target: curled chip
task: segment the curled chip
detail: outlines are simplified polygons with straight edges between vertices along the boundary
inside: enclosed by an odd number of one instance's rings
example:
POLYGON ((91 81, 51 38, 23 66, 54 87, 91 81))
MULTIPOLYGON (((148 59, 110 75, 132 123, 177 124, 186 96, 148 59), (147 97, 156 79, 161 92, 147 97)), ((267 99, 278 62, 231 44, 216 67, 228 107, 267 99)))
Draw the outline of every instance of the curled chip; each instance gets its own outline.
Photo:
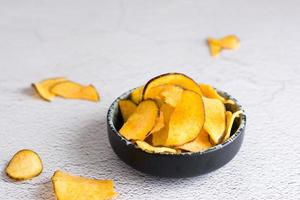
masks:
POLYGON ((137 106, 130 100, 121 100, 118 102, 119 106, 124 122, 126 122, 128 119, 134 112, 137 106))
POLYGON ((214 144, 219 144, 224 135, 226 127, 226 122, 225 111, 226 113, 225 107, 221 100, 217 99, 212 99, 204 97, 203 96, 203 100, 205 109, 205 117, 204 130, 208 133, 214 144))
POLYGON ((152 146, 146 142, 144 141, 136 141, 137 146, 144 151, 150 153, 165 153, 176 154, 177 152, 176 150, 171 148, 165 147, 156 147, 152 146))
POLYGON ((54 190, 55 195, 58 200, 106 200, 111 199, 117 195, 114 189, 113 180, 99 180, 86 178, 78 176, 71 175, 67 173, 59 171, 56 171, 52 177, 52 182, 54 190))
POLYGON ((54 86, 51 88, 51 92, 58 96, 68 99, 78 99, 87 100, 91 101, 98 102, 100 98, 98 93, 94 86, 92 85, 84 86, 80 84, 70 81, 66 81, 59 83, 54 86))
POLYGON ((235 119, 235 118, 239 117, 239 115, 243 112, 240 110, 233 113, 233 115, 230 111, 226 111, 226 133, 224 138, 223 141, 226 141, 230 136, 233 123, 235 119))
POLYGON ((201 94, 201 91, 198 85, 194 80, 187 76, 183 74, 179 73, 168 73, 166 74, 165 74, 155 77, 148 81, 144 88, 143 93, 143 99, 148 99, 151 88, 161 85, 171 84, 174 85, 178 86, 184 89, 193 91, 199 94, 201 94))
POLYGON ((33 83, 32 85, 40 96, 44 99, 48 101, 52 101, 56 95, 49 90, 55 85, 59 83, 63 82, 67 80, 66 78, 50 78, 52 79, 47 79, 39 82, 37 83, 33 83))
POLYGON ((155 124, 150 133, 150 134, 156 132, 160 131, 164 126, 165 122, 164 124, 164 115, 162 111, 159 111, 159 115, 156 120, 155 124))
POLYGON ((218 56, 222 49, 235 49, 239 47, 240 43, 239 39, 234 35, 229 35, 224 37, 220 39, 218 39, 208 38, 207 41, 210 48, 210 51, 212 56, 218 56))
POLYGON ((147 97, 144 99, 154 99, 159 102, 164 102, 169 104, 174 107, 178 104, 177 103, 181 100, 181 97, 183 90, 182 88, 175 85, 167 84, 165 85, 160 85, 149 89, 149 91, 147 97))
POLYGON ((202 129, 196 139, 190 142, 177 147, 178 148, 187 151, 193 152, 197 152, 204 151, 209 148, 213 146, 212 145, 209 140, 209 136, 207 132, 202 129))
POLYGON ((137 88, 132 91, 130 97, 132 101, 136 104, 140 103, 140 102, 142 99, 142 97, 144 86, 141 86, 137 88))
POLYGON ((201 89, 201 91, 203 95, 204 96, 208 98, 215 98, 221 100, 223 103, 225 100, 222 96, 221 97, 218 93, 211 85, 205 84, 199 84, 199 85, 201 89))
POLYGON ((43 168, 42 162, 38 154, 31 150, 25 149, 17 152, 13 157, 6 168, 6 171, 7 175, 13 179, 18 180, 25 180, 30 179, 37 176, 42 172, 43 168))
POLYGON ((140 103, 137 107, 135 111, 123 125, 119 131, 127 140, 144 140, 148 134, 152 129, 155 125, 156 119, 159 113, 158 107, 154 101, 152 100, 145 100, 140 103))

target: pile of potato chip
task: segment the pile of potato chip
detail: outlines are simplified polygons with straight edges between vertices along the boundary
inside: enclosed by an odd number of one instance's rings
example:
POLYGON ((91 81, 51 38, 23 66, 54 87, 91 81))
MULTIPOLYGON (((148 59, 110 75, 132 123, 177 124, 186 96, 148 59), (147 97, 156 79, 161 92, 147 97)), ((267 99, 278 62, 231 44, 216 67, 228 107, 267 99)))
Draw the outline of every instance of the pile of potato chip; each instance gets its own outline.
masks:
POLYGON ((89 85, 85 86, 75 82, 69 80, 65 78, 52 78, 44 80, 43 80, 37 83, 33 83, 32 85, 36 90, 39 95, 44 99, 48 101, 51 101, 57 96, 67 99, 79 99, 97 102, 100 100, 99 94, 93 85, 89 85))
POLYGON ((233 100, 223 98, 212 86, 205 84, 198 84, 192 79, 184 74, 176 73, 168 73, 156 77, 147 82, 145 85, 134 90, 131 94, 129 99, 124 99, 119 101, 119 107, 124 121, 123 125, 119 131, 123 137, 135 143, 141 149, 149 153, 174 154, 184 152, 197 152, 204 151, 227 140, 231 134, 231 129, 235 118, 239 117, 242 111, 238 111, 234 113, 226 110, 225 104, 235 104, 233 100))

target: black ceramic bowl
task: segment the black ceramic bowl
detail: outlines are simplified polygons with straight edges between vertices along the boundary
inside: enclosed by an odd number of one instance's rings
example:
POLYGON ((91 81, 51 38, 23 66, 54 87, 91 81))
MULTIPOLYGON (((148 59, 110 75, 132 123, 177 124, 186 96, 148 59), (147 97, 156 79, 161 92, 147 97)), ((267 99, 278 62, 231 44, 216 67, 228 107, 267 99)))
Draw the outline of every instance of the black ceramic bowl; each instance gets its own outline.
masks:
MULTIPOLYGON (((132 167, 142 172, 153 175, 163 177, 191 177, 207 173, 215 170, 223 166, 231 160, 236 155, 240 148, 243 140, 246 123, 246 118, 245 114, 241 114, 239 118, 236 119, 233 125, 231 136, 226 142, 215 146, 205 151, 196 153, 166 154, 150 154, 140 149, 134 144, 122 137, 118 131, 122 127, 123 121, 118 105, 119 100, 128 98, 132 90, 131 90, 118 97, 112 104, 109 109, 107 116, 107 123, 108 135, 111 146, 120 159, 132 167)), ((232 112, 243 109, 242 108, 235 99, 231 98, 227 93, 219 91, 219 94, 226 98, 235 101, 237 105, 230 105, 225 109, 233 111, 232 112)))

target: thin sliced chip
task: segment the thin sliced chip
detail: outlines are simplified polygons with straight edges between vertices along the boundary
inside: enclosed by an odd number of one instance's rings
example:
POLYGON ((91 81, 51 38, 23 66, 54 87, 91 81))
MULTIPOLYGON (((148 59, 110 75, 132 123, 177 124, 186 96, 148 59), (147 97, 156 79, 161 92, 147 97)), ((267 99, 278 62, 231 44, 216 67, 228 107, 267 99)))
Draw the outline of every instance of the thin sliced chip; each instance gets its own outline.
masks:
POLYGON ((160 146, 165 145, 165 144, 167 140, 168 135, 169 125, 170 118, 174 110, 174 108, 170 105, 166 103, 165 103, 160 107, 160 111, 163 113, 164 119, 164 127, 158 131, 152 133, 152 145, 156 146, 160 146))
POLYGON ((215 144, 219 144, 224 136, 225 131, 226 127, 226 122, 225 111, 226 113, 225 107, 221 100, 217 99, 214 99, 203 97, 203 99, 205 110, 205 118, 204 129, 210 136, 210 137, 214 143, 215 144))
POLYGON ((161 100, 169 104, 174 107, 176 106, 179 101, 180 101, 183 90, 182 88, 175 85, 167 84, 165 85, 160 85, 149 89, 149 91, 147 97, 144 99, 150 99, 161 100))
POLYGON ((25 180, 30 179, 37 176, 42 172, 43 168, 42 162, 38 154, 31 150, 25 149, 17 152, 13 157, 6 168, 6 171, 7 175, 13 179, 18 180, 25 180))
POLYGON ((177 105, 174 110, 170 118, 169 125, 168 135, 167 140, 165 146, 176 146, 184 144, 193 140, 197 137, 199 133, 203 126, 205 119, 205 115, 203 101, 201 96, 193 91, 185 90, 182 94, 181 101, 177 105))
POLYGON ((178 148, 187 151, 193 152, 197 152, 204 151, 212 147, 212 145, 209 141, 209 136, 207 132, 202 129, 196 139, 190 142, 177 147, 178 148))
POLYGON ((111 199, 117 195, 114 189, 113 180, 99 180, 86 178, 78 176, 71 175, 67 173, 59 171, 56 171, 51 178, 56 198, 60 200, 106 200, 111 199))
POLYGON ((136 104, 139 104, 141 102, 142 98, 142 97, 144 86, 141 86, 137 88, 132 91, 130 97, 132 101, 136 104))
POLYGON ((52 87, 51 92, 58 96, 68 99, 78 99, 87 100, 91 101, 98 102, 100 99, 99 95, 97 91, 93 85, 84 86, 80 84, 70 81, 67 81, 59 83, 52 87))
POLYGON ((229 99, 226 100, 222 103, 227 104, 235 105, 235 102, 233 100, 229 99))
POLYGON ((235 119, 235 118, 239 117, 239 115, 243 112, 240 110, 233 113, 233 115, 230 111, 226 111, 226 133, 224 138, 223 141, 226 141, 230 136, 233 123, 235 119))
POLYGON ((218 40, 212 38, 208 38, 207 43, 208 41, 208 47, 209 45, 211 55, 214 57, 218 56, 220 53, 222 48, 221 47, 218 40))
POLYGON ((154 101, 152 100, 145 100, 140 103, 137 107, 135 111, 123 125, 121 129, 119 130, 120 134, 126 138, 128 140, 144 140, 148 134, 152 129, 155 125, 156 119, 159 113, 158 107, 154 101))
POLYGON ((134 112, 137 106, 130 100, 121 100, 118 102, 119 106, 124 122, 126 122, 128 119, 134 112))
POLYGON ((160 131, 164 126, 165 122, 164 124, 164 116, 162 111, 159 111, 159 115, 156 120, 155 124, 153 128, 150 132, 150 134, 153 133, 160 131))
POLYGON ((225 100, 222 96, 221 97, 218 93, 211 85, 207 84, 199 84, 199 85, 201 89, 201 91, 204 97, 211 98, 215 98, 221 100, 223 102, 225 102, 225 100))
POLYGON ((220 39, 219 42, 219 43, 222 48, 231 49, 235 49, 239 47, 240 43, 240 41, 237 36, 233 35, 229 35, 227 36, 226 36, 220 39))
POLYGON ((137 146, 144 151, 148 153, 157 153, 161 154, 163 153, 176 154, 177 152, 176 150, 171 148, 165 147, 156 147, 152 146, 146 142, 144 141, 136 141, 137 146))
POLYGON ((143 93, 143 99, 147 99, 151 88, 161 85, 171 84, 172 85, 176 85, 184 89, 190 90, 195 92, 201 95, 201 91, 199 86, 198 85, 194 80, 187 76, 183 74, 179 73, 169 73, 165 74, 155 77, 148 81, 144 88, 143 93))
POLYGON ((67 79, 62 77, 63 78, 53 78, 44 80, 37 83, 33 83, 32 85, 40 96, 44 99, 48 101, 52 101, 56 95, 51 92, 50 89, 55 85, 62 82, 67 81, 67 79))

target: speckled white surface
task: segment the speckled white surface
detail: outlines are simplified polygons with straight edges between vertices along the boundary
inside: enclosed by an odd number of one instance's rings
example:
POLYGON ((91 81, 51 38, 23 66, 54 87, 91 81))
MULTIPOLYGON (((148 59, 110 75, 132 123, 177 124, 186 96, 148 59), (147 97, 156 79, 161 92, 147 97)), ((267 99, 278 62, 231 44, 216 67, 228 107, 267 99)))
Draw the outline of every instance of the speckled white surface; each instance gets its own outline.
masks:
POLYGON ((39 177, 29 181, 15 183, 1 173, 0 186, 0 198, 12 200, 54 200, 50 180, 55 169, 61 169, 77 174, 103 179, 114 179, 119 195, 117 199, 220 199, 224 200, 243 199, 300 199, 300 116, 300 2, 296 0, 278 1, 255 0, 246 2, 238 1, 147 1, 125 1, 121 0, 101 1, 42 1, 1 0, 0 5, 0 167, 2 171, 13 154, 21 148, 30 148, 36 150, 44 160, 44 171, 39 177), (198 177, 185 179, 166 179, 153 177, 137 172, 120 161, 109 146, 106 130, 106 112, 111 102, 124 91, 142 84, 152 76, 170 71, 177 71, 185 73, 200 81, 209 83, 231 94, 240 100, 248 114, 248 121, 244 143, 240 152, 228 165, 210 174, 198 177), (100 103, 95 103, 58 99, 50 103, 40 100, 30 87, 31 82, 54 76, 66 76, 81 83, 93 83, 101 93, 102 99, 100 103), (241 48, 234 52, 224 52, 218 59, 211 58, 204 40, 209 36, 219 37, 231 33, 237 34, 241 39, 241 48))

